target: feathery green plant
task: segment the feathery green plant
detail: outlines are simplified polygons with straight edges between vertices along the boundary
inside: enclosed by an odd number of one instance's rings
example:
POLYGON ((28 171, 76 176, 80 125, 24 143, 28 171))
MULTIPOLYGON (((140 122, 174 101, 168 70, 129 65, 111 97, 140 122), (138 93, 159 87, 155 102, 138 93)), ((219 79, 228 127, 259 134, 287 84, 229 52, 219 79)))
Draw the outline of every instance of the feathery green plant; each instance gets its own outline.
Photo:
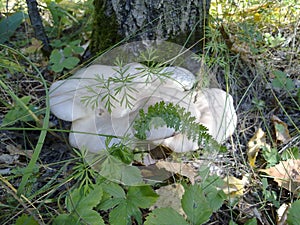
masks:
POLYGON ((207 128, 201 124, 195 122, 196 118, 192 116, 190 112, 186 112, 185 108, 179 106, 172 103, 166 103, 162 101, 153 106, 149 106, 147 114, 142 108, 139 112, 139 117, 134 121, 133 127, 136 131, 135 135, 138 139, 145 140, 146 138, 146 132, 150 130, 151 126, 150 123, 153 118, 157 117, 163 119, 164 123, 157 124, 156 123, 157 127, 165 125, 170 128, 174 128, 176 132, 180 132, 186 135, 189 140, 197 141, 199 146, 203 146, 207 150, 214 149, 223 150, 223 147, 218 144, 208 132, 207 128))

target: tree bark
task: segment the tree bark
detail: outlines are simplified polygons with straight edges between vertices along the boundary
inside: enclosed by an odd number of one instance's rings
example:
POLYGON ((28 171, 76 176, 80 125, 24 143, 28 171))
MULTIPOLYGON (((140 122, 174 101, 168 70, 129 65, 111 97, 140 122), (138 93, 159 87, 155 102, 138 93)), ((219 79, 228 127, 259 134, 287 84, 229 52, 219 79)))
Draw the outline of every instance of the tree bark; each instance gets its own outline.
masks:
POLYGON ((27 3, 29 17, 35 33, 35 37, 43 43, 42 51, 45 56, 49 57, 51 53, 52 49, 49 43, 48 37, 47 36, 45 32, 41 17, 38 10, 38 4, 36 0, 26 0, 26 4, 27 3))
POLYGON ((91 41, 91 49, 92 53, 98 53, 113 46, 120 41, 137 41, 160 40, 170 41, 186 47, 192 46, 197 50, 201 49, 201 41, 204 35, 204 28, 207 20, 210 4, 210 0, 178 0, 174 1, 164 0, 94 0, 95 11, 94 14, 94 24, 91 41))

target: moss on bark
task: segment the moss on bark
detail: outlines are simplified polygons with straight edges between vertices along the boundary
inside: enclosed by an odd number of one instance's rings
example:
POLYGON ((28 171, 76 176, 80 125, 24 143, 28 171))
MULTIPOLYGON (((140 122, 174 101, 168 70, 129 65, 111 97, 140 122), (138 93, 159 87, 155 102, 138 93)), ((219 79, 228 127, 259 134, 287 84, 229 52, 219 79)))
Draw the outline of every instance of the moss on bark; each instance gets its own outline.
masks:
POLYGON ((90 49, 92 54, 96 54, 103 51, 108 48, 119 42, 122 38, 121 37, 118 33, 118 24, 115 15, 113 11, 109 12, 107 12, 107 4, 108 4, 107 0, 94 0, 93 30, 91 38, 91 42, 90 49))

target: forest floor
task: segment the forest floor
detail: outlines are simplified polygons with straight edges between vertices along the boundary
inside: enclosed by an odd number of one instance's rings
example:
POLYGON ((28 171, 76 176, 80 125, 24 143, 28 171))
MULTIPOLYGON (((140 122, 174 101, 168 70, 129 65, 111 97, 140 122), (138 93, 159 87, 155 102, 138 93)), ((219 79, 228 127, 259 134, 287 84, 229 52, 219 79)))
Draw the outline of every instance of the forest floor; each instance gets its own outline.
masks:
MULTIPOLYGON (((237 113, 238 121, 235 133, 225 144, 227 151, 207 161, 214 173, 227 182, 227 197, 219 209, 212 214, 207 224, 287 224, 287 216, 292 203, 299 201, 300 173, 300 39, 300 16, 292 11, 283 20, 269 21, 271 11, 280 14, 275 5, 262 5, 267 13, 255 8, 244 13, 248 15, 236 15, 222 24, 212 21, 208 31, 205 58, 209 70, 214 73, 222 89, 227 90, 233 97, 237 113), (292 15, 299 20, 292 20, 292 15)), ((34 220, 42 224, 51 224, 54 217, 65 211, 65 197, 71 188, 79 184, 75 175, 77 165, 85 165, 69 144, 68 137, 71 123, 62 121, 51 115, 46 125, 41 123, 50 109, 45 108, 47 97, 47 90, 53 82, 69 75, 73 71, 67 69, 57 73, 52 70, 49 60, 42 56, 40 43, 34 39, 34 32, 25 19, 6 43, 0 47, 0 69, 1 73, 0 108, 0 211, 0 224, 22 224, 22 220, 15 221, 23 215, 33 215, 34 220), (34 112, 35 118, 30 117, 24 109, 24 105, 34 112), (29 173, 30 177, 25 178, 29 173)), ((193 156, 187 161, 195 167, 199 166, 197 159, 210 158, 207 154, 196 155, 200 158, 193 156)), ((109 220, 109 211, 99 210, 105 222, 109 220)), ((61 31, 68 33, 70 17, 61 31)), ((144 220, 151 211, 147 208, 142 210, 144 220)), ((175 174, 177 180, 187 176, 179 172, 175 174)), ((216 16, 217 9, 211 15, 216 16)), ((75 54, 76 57, 80 58, 80 54, 75 54)), ((62 40, 62 35, 56 40, 62 40)), ((132 224, 139 224, 135 220, 132 224)))

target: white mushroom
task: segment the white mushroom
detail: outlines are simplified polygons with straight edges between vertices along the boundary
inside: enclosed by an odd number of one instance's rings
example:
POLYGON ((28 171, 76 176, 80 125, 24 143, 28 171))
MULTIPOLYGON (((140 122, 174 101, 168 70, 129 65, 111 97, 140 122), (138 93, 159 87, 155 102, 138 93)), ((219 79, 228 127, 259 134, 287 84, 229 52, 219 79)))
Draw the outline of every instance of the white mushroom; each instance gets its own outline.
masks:
MULTIPOLYGON (((70 134, 70 144, 78 149, 86 148, 91 152, 95 153, 105 149, 105 139, 107 135, 111 135, 116 136, 111 143, 116 143, 120 141, 119 137, 125 136, 134 137, 134 131, 132 127, 133 122, 138 115, 139 110, 142 109, 147 112, 149 106, 162 101, 179 105, 187 110, 196 118, 196 122, 200 123, 207 127, 210 134, 219 142, 224 141, 227 137, 233 133, 236 125, 236 114, 234 109, 232 97, 225 92, 219 89, 205 89, 197 91, 189 91, 194 85, 196 80, 193 74, 184 68, 176 67, 167 67, 162 69, 158 74, 154 74, 144 65, 137 63, 132 63, 120 68, 116 66, 94 65, 81 70, 67 80, 55 82, 50 89, 50 105, 52 113, 61 119, 68 121, 72 121, 72 131, 70 134), (83 98, 88 99, 98 95, 97 103, 94 108, 83 103, 83 98), (110 102, 113 106, 110 113, 106 104, 110 93, 111 97, 110 102), (124 96, 130 96, 127 100, 130 102, 126 106, 124 96), (117 88, 123 85, 123 88, 117 88)), ((146 135, 146 142, 152 145, 157 145, 161 144, 171 148, 174 152, 184 152, 194 150, 199 147, 196 142, 190 140, 183 134, 175 132, 174 128, 169 128, 165 126, 156 127, 155 123, 164 122, 157 118, 153 118, 153 126, 150 124, 150 130, 146 135)))

